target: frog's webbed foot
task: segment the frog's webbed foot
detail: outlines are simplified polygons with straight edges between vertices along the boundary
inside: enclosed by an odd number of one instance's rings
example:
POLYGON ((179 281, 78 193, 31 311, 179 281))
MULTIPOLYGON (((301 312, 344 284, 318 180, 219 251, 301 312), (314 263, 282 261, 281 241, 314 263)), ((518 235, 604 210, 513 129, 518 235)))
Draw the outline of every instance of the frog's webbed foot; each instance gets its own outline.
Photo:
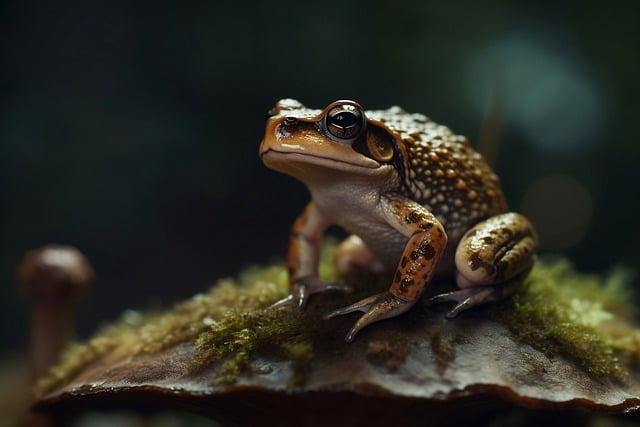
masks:
POLYGON ((455 302, 456 304, 452 309, 447 312, 445 316, 450 319, 455 317, 462 312, 470 308, 489 302, 493 302, 501 300, 514 293, 520 283, 519 281, 513 281, 502 284, 489 286, 483 285, 462 289, 441 294, 430 297, 425 301, 426 305, 431 305, 443 302, 455 302))
POLYGON ((346 342, 351 342, 359 331, 366 326, 377 321, 393 317, 405 312, 413 306, 414 302, 408 302, 393 296, 390 292, 386 291, 366 298, 349 306, 337 309, 325 315, 324 318, 327 319, 356 311, 360 311, 365 313, 355 324, 348 333, 345 338, 346 342))
POLYGON ((299 279, 292 285, 290 294, 286 297, 278 301, 271 305, 271 308, 276 308, 290 306, 303 310, 310 296, 314 294, 330 290, 337 290, 345 292, 351 292, 352 288, 347 285, 340 284, 323 281, 314 276, 311 276, 299 279))

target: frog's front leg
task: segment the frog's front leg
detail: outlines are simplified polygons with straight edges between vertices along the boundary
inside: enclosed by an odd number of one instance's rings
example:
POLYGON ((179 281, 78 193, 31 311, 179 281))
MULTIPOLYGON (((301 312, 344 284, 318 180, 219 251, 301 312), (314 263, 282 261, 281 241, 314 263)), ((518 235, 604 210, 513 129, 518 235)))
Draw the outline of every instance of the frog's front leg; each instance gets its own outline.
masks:
POLYGON ((391 226, 409 239, 397 267, 393 282, 388 291, 369 297, 349 306, 335 310, 324 317, 328 318, 357 311, 361 311, 365 313, 355 324, 346 336, 346 341, 351 342, 359 331, 366 326, 377 321, 393 317, 405 312, 411 308, 421 296, 426 286, 432 278, 447 243, 447 236, 443 227, 433 214, 415 202, 402 198, 383 199, 383 208, 384 215, 391 226))
POLYGON ((287 259, 290 295, 274 303, 271 307, 278 307, 292 304, 300 309, 304 307, 310 295, 332 289, 348 291, 352 288, 347 286, 322 281, 318 278, 317 274, 322 242, 322 236, 327 227, 333 222, 318 210, 314 203, 310 202, 294 222, 290 235, 287 259))
POLYGON ((456 282, 460 290, 450 292, 432 297, 427 300, 428 305, 450 300, 457 303, 447 314, 447 318, 453 318, 466 309, 488 302, 500 300, 513 293, 532 268, 538 245, 538 237, 532 224, 522 215, 510 212, 492 217, 471 228, 462 238, 456 250, 455 260, 456 266, 456 282))

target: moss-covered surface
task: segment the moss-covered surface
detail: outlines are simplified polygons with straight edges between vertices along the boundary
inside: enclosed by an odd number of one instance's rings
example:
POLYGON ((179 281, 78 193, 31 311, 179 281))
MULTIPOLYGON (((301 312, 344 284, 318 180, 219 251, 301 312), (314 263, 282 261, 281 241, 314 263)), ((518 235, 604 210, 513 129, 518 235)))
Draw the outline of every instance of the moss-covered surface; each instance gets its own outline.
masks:
POLYGON ((438 371, 441 375, 445 372, 451 362, 455 359, 456 353, 455 344, 460 343, 462 338, 451 332, 446 329, 447 320, 443 320, 440 324, 431 329, 431 332, 429 338, 433 350, 434 362, 438 371))
MULTIPOLYGON (((287 275, 284 266, 277 264, 272 266, 248 268, 236 278, 222 279, 206 293, 196 295, 163 313, 153 312, 143 313, 132 310, 126 310, 119 321, 97 332, 87 343, 74 343, 65 352, 60 363, 53 367, 48 376, 41 379, 36 386, 36 395, 42 395, 63 384, 86 366, 110 352, 127 352, 123 356, 133 356, 145 353, 154 353, 185 342, 194 342, 197 349, 197 356, 192 362, 191 368, 195 370, 221 359, 226 359, 217 377, 211 381, 223 383, 235 381, 242 370, 253 368, 252 357, 261 352, 278 353, 284 357, 292 358, 297 369, 293 383, 301 383, 302 374, 309 370, 311 343, 308 338, 314 327, 305 314, 294 310, 267 310, 270 305, 287 294, 287 275)), ((324 262, 320 267, 320 274, 330 280, 338 280, 329 262, 324 262)), ((334 245, 327 245, 322 259, 328 259, 334 245)))
MULTIPOLYGON (((340 334, 326 334, 331 322, 322 321, 318 314, 285 309, 274 310, 267 307, 287 293, 287 279, 284 267, 277 265, 263 268, 250 268, 235 279, 223 279, 208 292, 184 301, 165 313, 140 314, 133 311, 127 311, 119 322, 99 332, 86 343, 72 345, 49 375, 40 381, 37 392, 42 395, 66 383, 85 367, 107 354, 113 358, 157 353, 182 343, 190 343, 196 350, 188 368, 195 373, 215 364, 217 371, 210 384, 233 383, 244 373, 260 373, 260 359, 291 361, 293 375, 288 380, 289 385, 302 386, 314 368, 314 345, 329 339, 340 340, 340 334)), ((520 290, 510 300, 465 315, 493 318, 506 324, 517 338, 552 357, 558 353, 571 358, 592 376, 622 379, 627 375, 627 367, 636 368, 640 366, 640 332, 629 325, 635 313, 631 303, 628 272, 618 269, 606 277, 576 273, 568 262, 563 260, 555 262, 539 262, 520 290)), ((391 374, 403 364, 411 346, 394 336, 370 341, 365 354, 371 363, 385 367, 391 374)), ((424 339, 431 344, 438 371, 442 374, 456 357, 456 346, 461 342, 448 332, 445 321, 440 325, 430 326, 431 335, 424 339)), ((326 253, 319 273, 325 280, 337 280, 326 253)), ((359 293, 371 294, 370 288, 357 285, 355 294, 343 298, 338 304, 356 299, 359 293)), ((532 370, 542 369, 535 358, 529 357, 532 370)), ((419 316, 420 310, 430 310, 422 306, 404 316, 419 316)), ((330 244, 325 252, 333 250, 330 244)))
POLYGON ((196 338, 197 357, 193 360, 192 365, 197 370, 214 361, 227 358, 214 381, 218 383, 228 383, 235 382, 243 370, 250 369, 259 372, 253 363, 254 356, 267 354, 273 358, 280 359, 294 360, 296 370, 294 383, 301 383, 304 372, 308 372, 308 366, 312 346, 310 337, 314 327, 309 317, 292 310, 277 310, 261 308, 248 312, 233 310, 209 328, 200 332, 196 338))
POLYGON ((512 298, 501 303, 491 311, 495 318, 505 323, 518 338, 548 355, 563 354, 576 362, 594 377, 606 376, 621 379, 627 375, 624 365, 638 366, 640 351, 640 332, 631 326, 635 312, 629 285, 630 274, 628 270, 617 268, 606 277, 577 273, 566 259, 551 263, 539 262, 521 288, 512 298))
POLYGON ((370 362, 376 365, 384 367, 388 372, 393 373, 397 371, 404 363, 409 353, 409 343, 402 336, 388 334, 380 339, 372 340, 367 343, 367 357, 370 362))

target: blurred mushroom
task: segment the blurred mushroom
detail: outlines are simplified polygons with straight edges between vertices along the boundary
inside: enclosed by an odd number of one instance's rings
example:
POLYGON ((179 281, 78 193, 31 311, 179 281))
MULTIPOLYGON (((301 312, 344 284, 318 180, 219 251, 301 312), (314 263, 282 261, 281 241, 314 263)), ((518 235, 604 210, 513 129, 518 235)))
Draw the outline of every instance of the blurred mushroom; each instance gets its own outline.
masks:
POLYGON ((30 316, 29 383, 34 384, 36 380, 46 374, 51 366, 58 362, 61 352, 73 333, 73 307, 79 296, 85 293, 94 280, 94 272, 88 261, 77 249, 68 246, 48 245, 38 249, 32 250, 26 253, 18 269, 20 289, 30 305, 30 316))

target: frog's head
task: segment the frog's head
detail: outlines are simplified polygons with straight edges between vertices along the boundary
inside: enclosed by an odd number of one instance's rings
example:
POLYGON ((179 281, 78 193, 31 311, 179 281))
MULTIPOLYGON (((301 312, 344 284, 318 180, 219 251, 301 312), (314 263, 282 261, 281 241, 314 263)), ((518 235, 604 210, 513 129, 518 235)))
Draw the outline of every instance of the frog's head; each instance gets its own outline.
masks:
POLYGON ((368 119, 363 109, 357 102, 345 100, 336 101, 322 110, 309 109, 296 100, 283 98, 270 112, 270 116, 267 121, 265 134, 259 149, 261 159, 268 167, 295 177, 311 186, 318 182, 327 182, 329 177, 340 175, 343 180, 345 175, 367 179, 379 185, 382 181, 398 175, 398 167, 402 168, 401 153, 394 136, 384 125, 383 121, 368 119))

